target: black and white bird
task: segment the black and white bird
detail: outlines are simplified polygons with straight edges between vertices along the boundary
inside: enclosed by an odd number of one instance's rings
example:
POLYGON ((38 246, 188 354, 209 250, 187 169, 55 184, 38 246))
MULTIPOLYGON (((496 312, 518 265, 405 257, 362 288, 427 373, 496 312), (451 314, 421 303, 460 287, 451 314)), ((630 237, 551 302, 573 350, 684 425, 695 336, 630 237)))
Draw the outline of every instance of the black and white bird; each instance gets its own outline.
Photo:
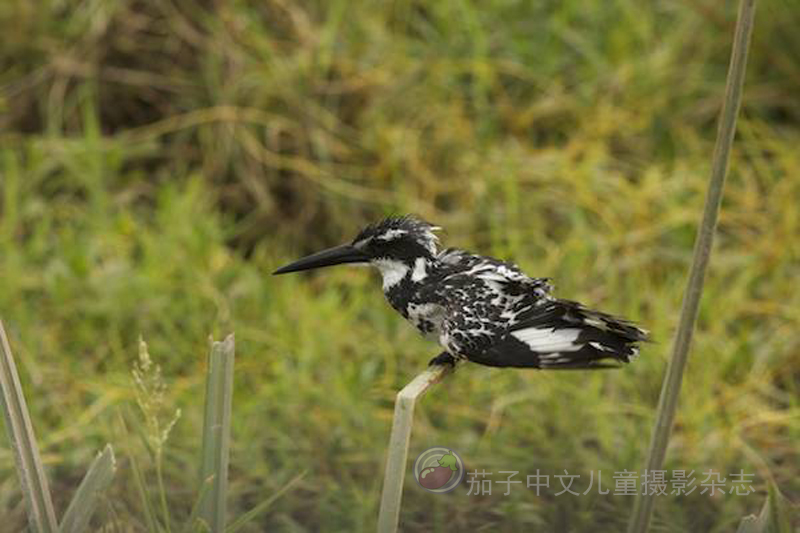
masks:
POLYGON ((638 343, 647 340, 647 332, 626 320, 587 308, 576 302, 554 298, 549 279, 528 277, 514 264, 456 249, 438 250, 437 227, 412 216, 389 217, 363 229, 352 242, 313 254, 279 269, 273 274, 280 274, 346 263, 367 264, 376 267, 382 275, 384 292, 390 304, 424 335, 438 341, 445 351, 431 360, 429 364, 452 364, 462 359, 489 366, 552 369, 583 369, 614 366, 629 362, 638 356, 638 343))

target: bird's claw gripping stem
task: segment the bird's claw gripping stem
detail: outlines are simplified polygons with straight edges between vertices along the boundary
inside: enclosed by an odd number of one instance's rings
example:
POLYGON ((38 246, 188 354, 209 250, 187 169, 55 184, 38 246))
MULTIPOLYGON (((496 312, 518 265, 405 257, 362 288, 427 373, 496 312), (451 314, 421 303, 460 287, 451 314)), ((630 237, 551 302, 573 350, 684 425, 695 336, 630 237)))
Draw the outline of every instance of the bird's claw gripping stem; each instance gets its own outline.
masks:
POLYGON ((448 365, 455 366, 456 360, 452 355, 446 352, 443 352, 437 356, 433 358, 429 361, 429 366, 440 365, 448 365))

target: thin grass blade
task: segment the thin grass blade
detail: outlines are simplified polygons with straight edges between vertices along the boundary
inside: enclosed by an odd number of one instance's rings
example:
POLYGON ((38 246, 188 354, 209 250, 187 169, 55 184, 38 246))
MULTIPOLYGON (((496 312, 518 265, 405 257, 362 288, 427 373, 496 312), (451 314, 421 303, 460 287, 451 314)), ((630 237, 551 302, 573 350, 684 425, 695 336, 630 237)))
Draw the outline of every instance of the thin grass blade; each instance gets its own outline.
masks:
POLYGON ((13 450, 22 491, 27 505, 30 524, 34 532, 55 533, 58 528, 51 496, 27 407, 11 350, 2 321, 0 321, 0 393, 7 432, 13 450))
POLYGON ((234 337, 231 333, 223 342, 213 342, 209 356, 202 447, 200 475, 201 482, 213 476, 211 489, 201 497, 199 507, 199 517, 206 522, 214 533, 222 533, 225 525, 228 465, 229 461, 230 429, 233 389, 234 337))
POLYGON ((285 485, 266 499, 241 516, 225 529, 225 533, 235 533, 254 519, 259 515, 269 509, 274 502, 287 492, 305 476, 305 471, 292 479, 285 485))
POLYGON ((79 533, 87 531, 90 520, 95 511, 100 496, 109 486, 116 470, 116 462, 112 447, 109 443, 92 463, 77 490, 62 520, 60 527, 60 533, 79 533))
POLYGON ((199 492, 186 523, 184 531, 189 532, 197 531, 200 524, 208 526, 200 518, 199 520, 200 506, 213 486, 214 477, 210 476, 202 481, 199 492))

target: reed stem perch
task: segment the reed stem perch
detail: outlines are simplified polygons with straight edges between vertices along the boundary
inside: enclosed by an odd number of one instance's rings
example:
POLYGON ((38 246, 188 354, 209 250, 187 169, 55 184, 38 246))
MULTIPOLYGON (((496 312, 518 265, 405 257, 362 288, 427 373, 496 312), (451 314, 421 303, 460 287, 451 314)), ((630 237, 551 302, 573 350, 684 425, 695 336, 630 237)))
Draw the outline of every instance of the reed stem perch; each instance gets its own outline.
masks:
POLYGON ((442 380, 455 369, 451 364, 432 366, 418 375, 397 394, 385 473, 378 523, 378 533, 392 533, 397 532, 411 431, 413 426, 414 408, 417 400, 434 385, 442 380))

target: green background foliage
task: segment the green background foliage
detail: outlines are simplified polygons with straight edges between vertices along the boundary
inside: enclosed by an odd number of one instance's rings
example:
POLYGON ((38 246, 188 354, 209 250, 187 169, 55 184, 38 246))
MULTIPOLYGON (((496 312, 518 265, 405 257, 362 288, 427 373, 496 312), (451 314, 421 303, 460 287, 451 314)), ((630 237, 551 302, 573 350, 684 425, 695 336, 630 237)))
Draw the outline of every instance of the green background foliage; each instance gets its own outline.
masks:
MULTIPOLYGON (((182 409, 163 449, 169 508, 177 522, 189 515, 196 493, 207 336, 235 331, 237 344, 229 509, 235 517, 276 492, 303 471, 308 472, 248 530, 357 531, 374 529, 394 394, 438 352, 384 305, 375 274, 346 267, 304 276, 269 277, 276 266, 303 253, 350 239, 362 224, 389 213, 414 212, 443 226, 445 243, 517 261, 529 274, 554 278, 559 295, 633 318, 650 328, 655 338, 636 363, 616 372, 525 372, 466 366, 427 396, 418 411, 411 455, 437 444, 455 449, 472 469, 582 474, 575 486, 585 489, 589 472, 602 470, 606 489, 614 472, 641 468, 703 200, 735 17, 734 2, 544 1, 248 2, 8 0, 0 4, 0 310, 9 331, 60 513, 95 452, 110 441, 118 452, 119 470, 94 524, 110 531, 146 531, 142 503, 132 485, 132 457, 155 486, 155 469, 130 372, 142 334, 168 385, 158 406, 167 422, 182 409)), ((659 496, 653 526, 660 531, 727 531, 760 507, 770 478, 795 502, 800 492, 800 292, 800 215, 800 3, 776 0, 759 5, 739 126, 718 234, 666 469, 756 473, 756 495, 659 496)), ((400 521, 407 531, 622 530, 633 497, 552 495, 562 488, 551 478, 551 490, 540 497, 517 485, 508 497, 497 484, 493 496, 431 496, 409 482, 400 521)), ((9 531, 24 527, 25 517, 9 448, 0 446, 0 515, 9 531)))

